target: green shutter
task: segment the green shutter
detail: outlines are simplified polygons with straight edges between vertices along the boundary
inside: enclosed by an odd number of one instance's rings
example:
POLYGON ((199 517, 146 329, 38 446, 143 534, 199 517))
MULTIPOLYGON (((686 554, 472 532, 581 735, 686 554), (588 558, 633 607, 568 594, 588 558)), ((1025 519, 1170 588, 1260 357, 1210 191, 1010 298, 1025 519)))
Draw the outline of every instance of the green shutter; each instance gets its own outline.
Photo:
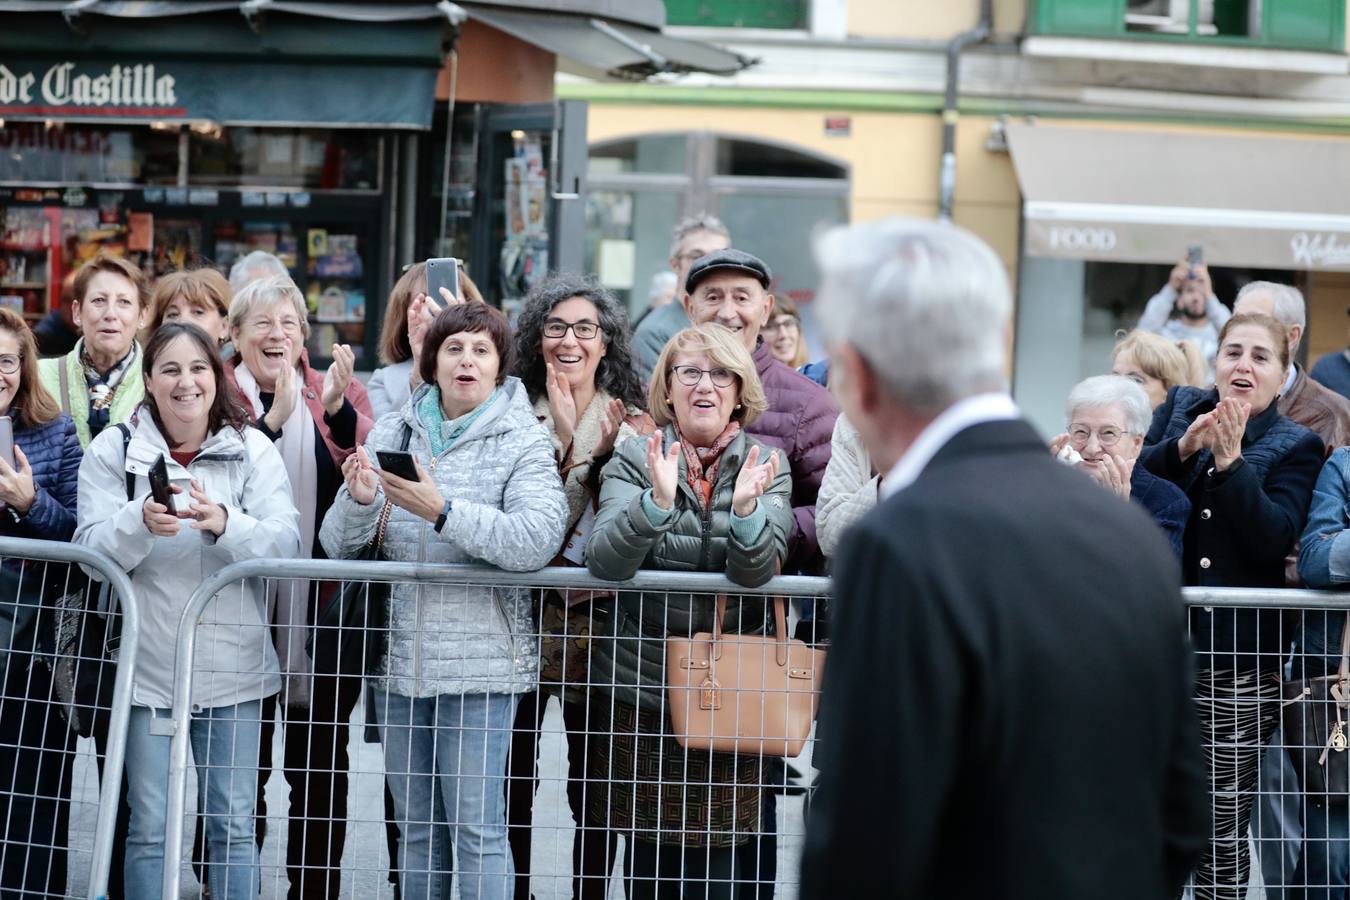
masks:
POLYGON ((688 26, 802 29, 807 27, 807 12, 808 0, 666 0, 667 24, 688 26))
POLYGON ((1267 0, 1264 12, 1264 31, 1261 42, 1265 46, 1300 48, 1343 52, 1345 44, 1345 0, 1267 0))
POLYGON ((1088 36, 1118 36, 1124 34, 1124 0, 1035 0, 1035 20, 1037 33, 1045 35, 1088 36))

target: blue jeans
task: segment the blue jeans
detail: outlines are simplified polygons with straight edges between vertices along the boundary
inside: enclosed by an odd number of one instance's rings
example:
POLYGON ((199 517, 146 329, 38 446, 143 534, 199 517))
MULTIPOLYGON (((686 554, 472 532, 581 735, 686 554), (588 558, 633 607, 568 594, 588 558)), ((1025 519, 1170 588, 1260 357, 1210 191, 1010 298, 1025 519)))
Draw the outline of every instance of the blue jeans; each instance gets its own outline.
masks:
MULTIPOLYGON (((261 726, 261 700, 205 710, 194 714, 190 724, 190 741, 199 781, 205 781, 203 816, 209 853, 208 882, 213 898, 220 900, 256 900, 260 889, 259 857, 255 839, 256 772, 261 726)), ((171 737, 150 733, 152 717, 167 718, 168 711, 133 706, 128 729, 126 767, 131 815, 126 847, 124 895, 129 898, 152 898, 161 896, 171 737)))
POLYGON ((386 774, 401 835, 398 867, 402 899, 407 900, 434 900, 448 894, 450 873, 443 871, 446 835, 453 848, 461 900, 506 900, 511 897, 514 874, 508 847, 505 814, 505 770, 518 694, 448 694, 425 698, 410 698, 382 690, 375 690, 375 710, 384 749, 386 774), (434 809, 435 786, 440 786, 441 815, 434 809))
POLYGON ((1304 807, 1304 835, 1302 856, 1294 881, 1299 887, 1288 892, 1289 896, 1306 900, 1345 900, 1350 879, 1350 808, 1344 805, 1318 805, 1309 800, 1304 807))

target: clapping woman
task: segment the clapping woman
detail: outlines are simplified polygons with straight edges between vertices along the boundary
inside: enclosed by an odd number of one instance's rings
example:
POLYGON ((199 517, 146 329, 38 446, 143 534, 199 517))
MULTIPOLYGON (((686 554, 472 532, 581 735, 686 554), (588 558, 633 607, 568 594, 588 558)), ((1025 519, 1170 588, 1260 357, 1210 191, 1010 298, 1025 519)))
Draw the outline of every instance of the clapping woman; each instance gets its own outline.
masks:
MULTIPOLYGON (((1183 537, 1182 570, 1187 586, 1279 588, 1284 586, 1284 560, 1302 532, 1323 458, 1323 443, 1313 432, 1281 415, 1276 402, 1288 368, 1288 342, 1284 325, 1265 315, 1238 315, 1227 321, 1220 335, 1215 388, 1174 387, 1156 411, 1138 463, 1181 488, 1193 504, 1183 537)), ((1284 653, 1279 609, 1253 610, 1197 607, 1191 610, 1191 633, 1197 649, 1197 697, 1215 801, 1212 844, 1195 873, 1196 897, 1235 900, 1246 896, 1249 860, 1247 835, 1261 750, 1278 722, 1281 665, 1284 653)))
MULTIPOLYGON (((792 521, 790 473, 780 453, 750 437, 743 429, 767 408, 753 361, 740 341, 720 325, 702 325, 677 333, 660 355, 648 393, 649 407, 661 430, 646 440, 630 440, 619 447, 603 473, 600 510, 587 552, 587 565, 594 576, 622 582, 643 568, 719 572, 740 585, 757 586, 771 579, 785 556, 792 521)), ((665 684, 665 638, 713 631, 715 597, 664 592, 655 595, 621 590, 593 639, 592 668, 609 708, 612 738, 592 752, 588 818, 592 827, 609 827, 628 836, 627 895, 630 899, 689 896, 683 883, 705 886, 707 898, 735 897, 736 848, 750 842, 759 820, 760 759, 754 756, 686 750, 670 737, 665 684)), ((730 597, 722 627, 725 633, 763 633, 767 625, 764 599, 730 597)))

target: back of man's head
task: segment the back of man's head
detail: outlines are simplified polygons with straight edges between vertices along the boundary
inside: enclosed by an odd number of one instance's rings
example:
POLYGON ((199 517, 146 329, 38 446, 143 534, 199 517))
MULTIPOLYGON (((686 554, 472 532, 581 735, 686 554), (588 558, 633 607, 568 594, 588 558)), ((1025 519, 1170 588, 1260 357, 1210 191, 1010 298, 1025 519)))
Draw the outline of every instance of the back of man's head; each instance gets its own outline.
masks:
POLYGON ((867 364, 892 400, 919 415, 933 415, 967 396, 1005 388, 1006 338, 1011 312, 1011 295, 1004 265, 986 244, 960 227, 922 220, 894 218, 873 223, 833 229, 817 242, 817 257, 824 276, 819 294, 820 323, 831 341, 851 346, 867 364))
POLYGON ((263 278, 275 276, 289 276, 289 271, 279 258, 264 251, 253 251, 235 262, 232 266, 228 278, 232 294, 237 293, 251 282, 263 278))

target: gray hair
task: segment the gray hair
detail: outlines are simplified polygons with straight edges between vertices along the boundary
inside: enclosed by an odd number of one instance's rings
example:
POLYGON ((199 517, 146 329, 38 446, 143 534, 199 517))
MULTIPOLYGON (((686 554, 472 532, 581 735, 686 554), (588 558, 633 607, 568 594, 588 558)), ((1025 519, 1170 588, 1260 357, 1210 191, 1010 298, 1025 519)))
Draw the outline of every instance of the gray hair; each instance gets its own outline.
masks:
POLYGON ((868 224, 833 228, 816 241, 816 256, 823 275, 819 296, 823 309, 819 321, 831 341, 849 344, 866 360, 896 402, 920 413, 937 413, 967 396, 1005 388, 1006 335, 1011 313, 1011 296, 1005 267, 991 249, 969 231, 951 225, 906 218, 892 218, 868 224))
POLYGON ((1070 391, 1066 404, 1066 420, 1071 423, 1079 409, 1119 406, 1125 415, 1124 427, 1132 434, 1145 435, 1152 421, 1152 409, 1147 394, 1139 384, 1127 377, 1118 375, 1100 375, 1083 380, 1070 391))
POLYGON ((1300 291, 1293 286, 1267 281, 1252 281, 1243 286, 1238 293, 1234 305, 1250 294, 1263 291, 1269 291, 1273 298, 1273 317, 1287 328, 1296 325, 1306 328, 1306 306, 1304 298, 1300 291))
POLYGON ((289 276, 289 271, 277 256, 263 251, 253 251, 236 261, 231 267, 228 279, 232 294, 237 294, 253 280, 270 276, 289 276))
POLYGON ((682 218, 676 225, 673 231, 670 254, 672 258, 678 254, 682 243, 689 235, 700 232, 708 232, 719 235, 731 241, 730 232, 720 219, 708 213, 702 213, 698 215, 682 218))
POLYGON ((260 308, 265 308, 285 302, 290 302, 300 320, 302 333, 307 340, 310 334, 307 306, 304 296, 288 275, 274 275, 249 281, 241 290, 235 293, 230 304, 228 317, 231 329, 242 328, 244 321, 260 308))
POLYGON ((652 301, 675 289, 677 280, 675 272, 666 269, 658 272, 652 277, 649 289, 648 300, 652 301))

